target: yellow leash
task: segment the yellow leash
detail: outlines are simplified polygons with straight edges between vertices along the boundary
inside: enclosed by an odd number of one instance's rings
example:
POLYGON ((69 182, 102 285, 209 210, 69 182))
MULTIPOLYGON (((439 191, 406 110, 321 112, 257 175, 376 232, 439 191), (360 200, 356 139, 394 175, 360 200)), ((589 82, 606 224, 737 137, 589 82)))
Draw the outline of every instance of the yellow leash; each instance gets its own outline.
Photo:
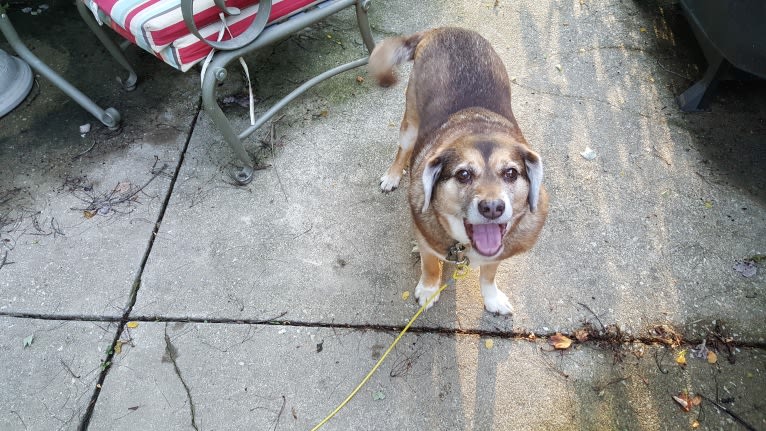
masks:
POLYGON ((416 313, 402 330, 397 337, 369 372, 343 402, 342 402, 326 417, 314 427, 311 431, 316 431, 329 421, 333 417, 350 401, 367 382, 383 362, 389 354, 415 321, 437 295, 450 285, 452 285, 458 280, 465 278, 469 272, 469 267, 466 259, 464 262, 457 264, 450 280, 442 285, 437 291, 430 296, 426 302, 416 313))

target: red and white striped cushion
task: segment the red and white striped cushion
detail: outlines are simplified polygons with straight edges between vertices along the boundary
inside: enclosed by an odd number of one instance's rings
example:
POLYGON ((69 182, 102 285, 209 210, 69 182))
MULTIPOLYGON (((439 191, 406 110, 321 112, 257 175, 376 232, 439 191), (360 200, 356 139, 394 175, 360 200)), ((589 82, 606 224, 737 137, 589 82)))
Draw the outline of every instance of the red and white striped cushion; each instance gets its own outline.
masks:
MULTIPOLYGON (((177 69, 186 71, 206 57, 212 48, 190 33, 183 20, 180 0, 82 0, 100 21, 107 24, 120 35, 151 53, 177 69)), ((195 22, 201 35, 210 40, 216 40, 223 25, 219 17, 220 11, 212 0, 194 0, 193 5, 195 22)), ((231 33, 236 36, 244 32, 253 21, 258 10, 258 0, 227 0, 227 6, 241 8, 240 15, 226 17, 226 23, 231 33)), ((323 0, 273 0, 268 24, 273 24, 322 1, 323 0)), ((223 34, 222 40, 227 40, 231 38, 228 31, 223 34)))

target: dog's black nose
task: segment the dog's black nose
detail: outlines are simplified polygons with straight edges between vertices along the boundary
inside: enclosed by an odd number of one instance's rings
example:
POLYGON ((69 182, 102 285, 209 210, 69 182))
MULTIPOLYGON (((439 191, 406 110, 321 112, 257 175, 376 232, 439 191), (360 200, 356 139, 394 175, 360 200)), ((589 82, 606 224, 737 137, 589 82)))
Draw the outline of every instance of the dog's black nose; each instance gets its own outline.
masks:
POLYGON ((500 199, 495 200, 483 200, 478 203, 478 208, 480 213, 485 217, 489 219, 495 219, 499 217, 504 213, 505 205, 504 201, 500 199))

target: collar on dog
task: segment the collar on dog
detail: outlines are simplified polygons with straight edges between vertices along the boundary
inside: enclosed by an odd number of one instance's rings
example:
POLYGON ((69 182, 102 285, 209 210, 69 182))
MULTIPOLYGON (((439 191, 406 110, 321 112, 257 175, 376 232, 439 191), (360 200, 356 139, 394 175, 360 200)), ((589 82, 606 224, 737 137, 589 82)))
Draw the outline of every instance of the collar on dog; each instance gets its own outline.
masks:
POLYGON ((469 261, 466 255, 467 246, 460 243, 456 243, 448 249, 446 257, 446 261, 460 265, 468 265, 469 261))

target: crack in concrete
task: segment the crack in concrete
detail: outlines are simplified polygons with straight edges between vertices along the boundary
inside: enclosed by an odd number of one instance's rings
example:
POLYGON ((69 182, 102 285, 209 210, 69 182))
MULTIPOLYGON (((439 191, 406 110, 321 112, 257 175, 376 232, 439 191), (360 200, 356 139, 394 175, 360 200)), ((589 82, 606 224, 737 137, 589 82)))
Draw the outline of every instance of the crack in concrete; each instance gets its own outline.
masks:
MULTIPOLYGON (((0 313, 0 317, 10 317, 46 320, 66 320, 92 322, 120 322, 120 334, 123 326, 128 320, 140 322, 155 323, 191 323, 245 325, 266 325, 295 327, 364 330, 383 332, 398 332, 402 330, 403 326, 376 324, 330 323, 324 322, 281 320, 288 312, 283 312, 274 317, 265 319, 173 317, 163 316, 136 316, 119 318, 109 316, 49 315, 26 313, 0 313)), ((539 332, 520 330, 509 331, 497 330, 449 328, 430 326, 416 326, 410 328, 408 332, 418 334, 465 335, 474 335, 518 340, 547 339, 555 335, 557 331, 539 332)), ((638 343, 646 345, 653 345, 664 344, 656 337, 645 335, 634 336, 622 334, 619 339, 608 333, 597 335, 591 335, 585 343, 594 342, 613 342, 618 341, 623 344, 638 343)), ((766 342, 734 340, 727 344, 733 347, 746 348, 766 349, 766 342)), ((700 338, 681 339, 679 346, 694 347, 705 341, 700 338)), ((557 332, 570 338, 575 338, 576 329, 571 332, 563 331, 557 332)))
MULTIPOLYGON (((137 321, 173 323, 229 324, 238 325, 262 325, 304 328, 317 328, 363 330, 381 332, 400 332, 404 326, 398 326, 378 324, 364 324, 313 322, 308 321, 278 320, 288 313, 284 312, 275 318, 263 319, 191 318, 173 318, 158 316, 152 316, 132 317, 137 321)), ((576 329, 571 332, 563 331, 534 332, 525 330, 504 331, 498 330, 447 328, 430 326, 414 326, 409 329, 408 333, 419 334, 465 335, 474 335, 527 341, 548 339, 558 333, 574 340, 576 329)), ((616 334, 601 330, 598 334, 590 333, 588 340, 579 344, 606 342, 625 344, 636 343, 646 345, 670 345, 657 336, 645 335, 636 336, 624 334, 616 334)), ((766 342, 756 342, 731 340, 728 344, 732 347, 766 349, 766 342)), ((695 347, 702 343, 705 339, 692 338, 679 340, 678 345, 686 347, 695 347)), ((606 325, 607 328, 614 325, 606 325)))
POLYGON ((6 317, 23 318, 39 320, 71 321, 92 322, 104 322, 113 323, 122 321, 123 317, 111 316, 83 315, 68 315, 64 314, 60 315, 54 314, 43 314, 24 312, 0 312, 0 317, 6 317))
MULTIPOLYGON (((80 423, 78 430, 83 431, 87 430, 104 382, 109 371, 115 352, 115 347, 120 340, 136 301, 138 292, 140 288, 142 275, 149 257, 167 209, 190 143, 192 135, 199 117, 202 107, 201 98, 197 104, 195 113, 190 125, 184 146, 180 153, 171 181, 160 209, 156 222, 150 236, 145 253, 139 265, 137 274, 131 289, 127 303, 121 318, 99 319, 103 321, 117 321, 119 324, 110 348, 102 365, 102 370, 90 401, 80 423)), ((196 430, 196 425, 192 415, 192 424, 196 430)), ((54 319, 49 314, 48 319, 54 319)))
POLYGON ((187 384, 182 375, 176 360, 177 354, 177 349, 173 345, 167 332, 167 328, 168 322, 165 325, 164 337, 165 341, 165 352, 168 359, 173 365, 176 374, 184 388, 186 393, 190 408, 191 422, 192 427, 196 430, 200 431, 196 423, 196 414, 195 407, 189 386, 187 384))

